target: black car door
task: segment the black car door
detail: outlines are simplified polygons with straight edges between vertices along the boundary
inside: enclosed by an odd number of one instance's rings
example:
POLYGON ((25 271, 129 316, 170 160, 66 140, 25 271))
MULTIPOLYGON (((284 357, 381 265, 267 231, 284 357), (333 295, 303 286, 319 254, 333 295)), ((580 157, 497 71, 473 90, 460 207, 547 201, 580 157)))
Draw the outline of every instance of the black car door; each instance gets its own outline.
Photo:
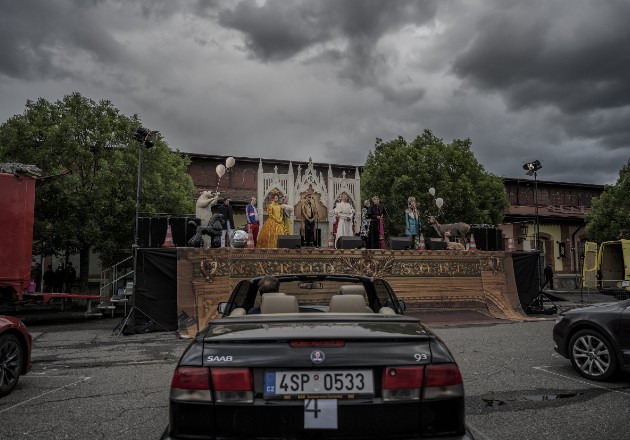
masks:
POLYGON ((630 301, 626 301, 624 310, 622 311, 619 323, 619 331, 622 351, 625 365, 630 365, 630 301))

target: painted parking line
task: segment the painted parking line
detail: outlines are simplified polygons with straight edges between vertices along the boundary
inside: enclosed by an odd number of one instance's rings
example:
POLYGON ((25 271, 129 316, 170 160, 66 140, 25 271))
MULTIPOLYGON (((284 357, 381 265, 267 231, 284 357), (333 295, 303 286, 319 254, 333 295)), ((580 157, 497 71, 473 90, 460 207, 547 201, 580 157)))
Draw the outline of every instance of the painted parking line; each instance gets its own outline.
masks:
MULTIPOLYGON (((57 392, 64 389, 87 381, 91 379, 91 377, 83 377, 79 380, 71 383, 57 388, 52 390, 47 391, 40 394, 24 401, 8 407, 4 409, 0 410, 0 414, 8 411, 12 409, 28 403, 32 401, 40 398, 46 395, 57 392)), ((45 377, 44 375, 39 377, 45 377)), ((54 377, 60 377, 59 375, 54 377)), ((50 377, 45 378, 51 378, 50 377)))
POLYGON ((597 388, 624 395, 630 397, 630 393, 628 392, 604 386, 598 384, 573 377, 547 370, 554 367, 553 366, 541 366, 537 367, 533 367, 533 369, 540 371, 563 378, 569 380, 573 381, 595 388, 597 388))

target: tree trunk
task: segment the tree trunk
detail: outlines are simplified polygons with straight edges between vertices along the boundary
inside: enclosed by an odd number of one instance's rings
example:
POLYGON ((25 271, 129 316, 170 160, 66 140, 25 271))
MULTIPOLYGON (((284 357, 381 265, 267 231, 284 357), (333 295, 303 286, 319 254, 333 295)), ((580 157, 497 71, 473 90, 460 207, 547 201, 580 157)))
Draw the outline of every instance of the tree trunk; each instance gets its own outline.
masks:
POLYGON ((80 247, 80 291, 87 293, 88 291, 89 268, 90 266, 90 246, 85 244, 80 247))

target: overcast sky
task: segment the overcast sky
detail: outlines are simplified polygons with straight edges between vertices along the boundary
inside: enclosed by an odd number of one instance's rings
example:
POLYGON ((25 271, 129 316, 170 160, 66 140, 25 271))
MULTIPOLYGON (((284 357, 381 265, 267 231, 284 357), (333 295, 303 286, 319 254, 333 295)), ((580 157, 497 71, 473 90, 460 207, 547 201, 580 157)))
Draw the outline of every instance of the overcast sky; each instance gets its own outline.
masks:
POLYGON ((614 182, 630 154, 630 0, 451 0, 419 1, 393 0, 199 0, 195 1, 149 0, 0 0, 0 122, 24 111, 26 101, 44 98, 53 102, 74 91, 94 100, 109 100, 126 115, 138 114, 146 127, 160 131, 170 146, 183 152, 245 156, 354 165, 363 165, 376 137, 389 140, 401 135, 410 141, 427 128, 446 142, 470 137, 475 155, 486 170, 502 177, 524 177, 523 163, 539 159, 544 167, 537 173, 540 180, 601 184, 614 182))

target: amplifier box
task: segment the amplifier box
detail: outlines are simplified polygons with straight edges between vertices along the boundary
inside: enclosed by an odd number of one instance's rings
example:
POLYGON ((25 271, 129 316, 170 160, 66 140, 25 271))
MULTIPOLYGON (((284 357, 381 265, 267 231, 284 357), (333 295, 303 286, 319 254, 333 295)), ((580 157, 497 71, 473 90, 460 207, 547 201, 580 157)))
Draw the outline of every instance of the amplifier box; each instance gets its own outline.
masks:
POLYGON ((411 241, 411 237, 390 237, 387 242, 387 249, 394 250, 406 250, 411 249, 412 245, 411 241))
POLYGON ((300 235, 282 235, 278 237, 278 248, 287 248, 292 249, 297 248, 301 248, 301 244, 302 240, 300 235))
POLYGON ((342 236, 337 239, 336 248, 339 249, 361 249, 363 244, 363 243, 360 237, 352 236, 342 236))

